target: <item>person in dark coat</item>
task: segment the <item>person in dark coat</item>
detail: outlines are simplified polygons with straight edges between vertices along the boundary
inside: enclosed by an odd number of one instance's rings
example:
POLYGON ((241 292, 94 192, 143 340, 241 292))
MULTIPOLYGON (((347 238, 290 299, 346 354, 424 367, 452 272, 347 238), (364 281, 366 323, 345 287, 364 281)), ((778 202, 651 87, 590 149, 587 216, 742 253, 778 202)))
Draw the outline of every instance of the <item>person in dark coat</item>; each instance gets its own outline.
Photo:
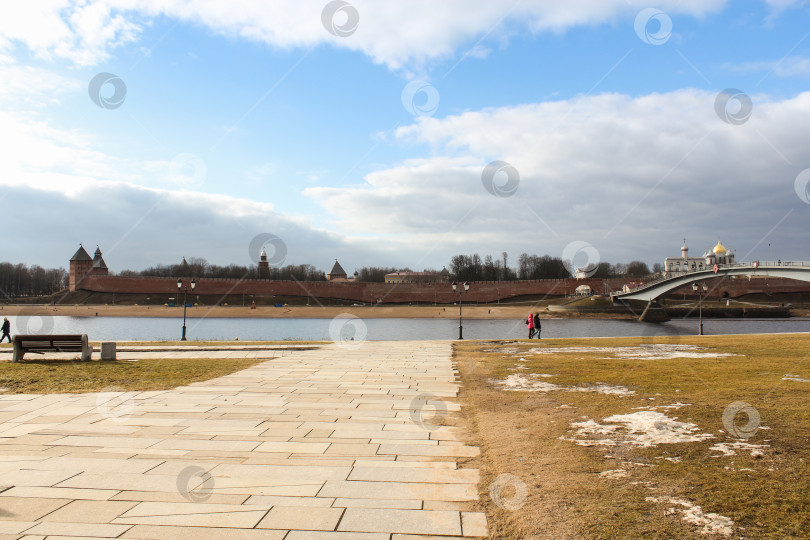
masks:
POLYGON ((540 318, 538 313, 533 314, 533 323, 535 334, 537 339, 540 339, 541 327, 541 323, 540 318))
POLYGON ((2 325, 2 337, 0 337, 0 344, 7 336, 10 344, 12 341, 10 333, 10 323, 8 319, 9 318, 4 318, 4 321, 2 325))

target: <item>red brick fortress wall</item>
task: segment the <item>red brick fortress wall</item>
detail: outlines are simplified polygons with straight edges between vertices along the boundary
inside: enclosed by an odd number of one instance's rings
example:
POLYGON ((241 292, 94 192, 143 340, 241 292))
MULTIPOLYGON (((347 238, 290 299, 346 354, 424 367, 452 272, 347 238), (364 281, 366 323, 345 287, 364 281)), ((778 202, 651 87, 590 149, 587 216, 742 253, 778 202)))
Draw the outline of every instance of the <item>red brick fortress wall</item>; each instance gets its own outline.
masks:
MULTIPOLYGON (((196 279, 197 286, 193 294, 202 295, 250 294, 258 296, 311 296, 317 298, 332 298, 367 303, 375 303, 379 300, 385 303, 406 303, 411 302, 448 304, 458 301, 458 296, 449 283, 421 284, 408 283, 394 284, 359 282, 306 282, 263 280, 213 279, 196 279)), ((570 295, 578 285, 590 285, 595 293, 619 290, 626 280, 581 279, 564 280, 542 280, 499 282, 471 282, 469 291, 463 294, 463 302, 496 302, 501 299, 540 295, 559 296, 570 295)), ((80 290, 108 293, 133 293, 162 294, 173 296, 177 294, 177 278, 124 277, 87 275, 79 285, 80 290)))
MULTIPOLYGON (((450 304, 458 301, 458 293, 453 292, 450 283, 420 284, 409 283, 393 284, 358 282, 306 282, 266 280, 210 279, 196 279, 197 284, 194 294, 203 295, 252 294, 260 297, 281 296, 294 296, 337 299, 368 303, 407 303, 412 302, 450 304)), ((463 301, 483 303, 541 295, 556 296, 572 295, 577 286, 589 285, 595 294, 621 290, 627 279, 569 279, 565 280, 536 280, 501 282, 471 282, 469 291, 463 294, 463 301)), ((84 277, 77 288, 87 291, 107 293, 140 293, 173 296, 178 292, 176 278, 98 276, 90 274, 84 277)), ((810 292, 810 283, 780 278, 754 279, 750 281, 746 278, 730 279, 707 280, 710 297, 721 297, 726 293, 732 298, 753 293, 810 292)), ((690 286, 670 293, 671 298, 694 295, 690 286)))

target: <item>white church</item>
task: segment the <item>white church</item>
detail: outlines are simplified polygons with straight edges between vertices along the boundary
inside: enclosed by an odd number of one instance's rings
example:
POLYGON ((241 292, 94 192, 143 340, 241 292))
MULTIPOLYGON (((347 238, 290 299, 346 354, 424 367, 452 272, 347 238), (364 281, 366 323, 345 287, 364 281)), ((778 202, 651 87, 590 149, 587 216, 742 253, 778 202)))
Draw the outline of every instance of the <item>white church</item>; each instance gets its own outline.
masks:
POLYGON ((670 277, 689 272, 712 269, 715 264, 720 265, 734 263, 734 254, 731 250, 726 248, 719 240, 716 246, 710 250, 707 249, 701 257, 690 257, 688 253, 688 248, 684 239, 680 257, 669 257, 665 258, 663 277, 670 277))

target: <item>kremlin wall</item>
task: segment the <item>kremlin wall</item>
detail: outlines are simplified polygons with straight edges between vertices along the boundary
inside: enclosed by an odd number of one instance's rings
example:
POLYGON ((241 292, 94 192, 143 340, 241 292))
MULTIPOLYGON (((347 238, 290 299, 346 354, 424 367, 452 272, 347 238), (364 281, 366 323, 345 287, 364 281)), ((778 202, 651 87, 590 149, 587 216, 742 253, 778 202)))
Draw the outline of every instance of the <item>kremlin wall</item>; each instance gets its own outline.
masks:
MULTIPOLYGON (((389 304, 417 303, 430 304, 451 304, 458 301, 459 296, 447 282, 431 283, 392 283, 362 282, 344 279, 306 282, 262 279, 233 279, 195 278, 196 286, 193 294, 200 296, 252 295, 257 298, 290 297, 337 300, 368 304, 384 303, 389 304)), ((81 247, 70 260, 69 291, 75 292, 164 295, 168 298, 178 294, 177 278, 111 276, 98 248, 93 258, 81 247)), ((493 282, 470 282, 470 291, 463 293, 463 301, 474 303, 494 303, 504 301, 533 300, 543 296, 558 297, 573 295, 576 288, 582 285, 589 285, 595 295, 619 290, 630 280, 626 278, 598 279, 591 278, 577 279, 565 279, 525 280, 493 282)), ((710 297, 723 297, 736 298, 751 294, 796 293, 810 291, 808 283, 778 278, 755 278, 719 278, 716 285, 710 282, 710 297)), ((693 297, 693 293, 690 287, 670 293, 672 298, 693 297)))

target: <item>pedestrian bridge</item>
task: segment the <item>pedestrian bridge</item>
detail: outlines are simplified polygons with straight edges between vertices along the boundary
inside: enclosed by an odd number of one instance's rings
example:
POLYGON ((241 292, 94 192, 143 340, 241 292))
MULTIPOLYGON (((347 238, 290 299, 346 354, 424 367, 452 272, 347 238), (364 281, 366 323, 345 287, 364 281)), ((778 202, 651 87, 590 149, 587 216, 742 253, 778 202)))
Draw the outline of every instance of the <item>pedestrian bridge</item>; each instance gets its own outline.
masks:
POLYGON ((688 272, 665 278, 660 278, 628 291, 611 293, 611 298, 614 303, 626 300, 637 300, 650 302, 657 301, 671 292, 692 283, 727 276, 737 276, 778 277, 810 282, 810 262, 805 261, 791 262, 784 261, 770 262, 762 262, 757 261, 750 263, 737 263, 718 266, 716 271, 712 268, 688 272))

